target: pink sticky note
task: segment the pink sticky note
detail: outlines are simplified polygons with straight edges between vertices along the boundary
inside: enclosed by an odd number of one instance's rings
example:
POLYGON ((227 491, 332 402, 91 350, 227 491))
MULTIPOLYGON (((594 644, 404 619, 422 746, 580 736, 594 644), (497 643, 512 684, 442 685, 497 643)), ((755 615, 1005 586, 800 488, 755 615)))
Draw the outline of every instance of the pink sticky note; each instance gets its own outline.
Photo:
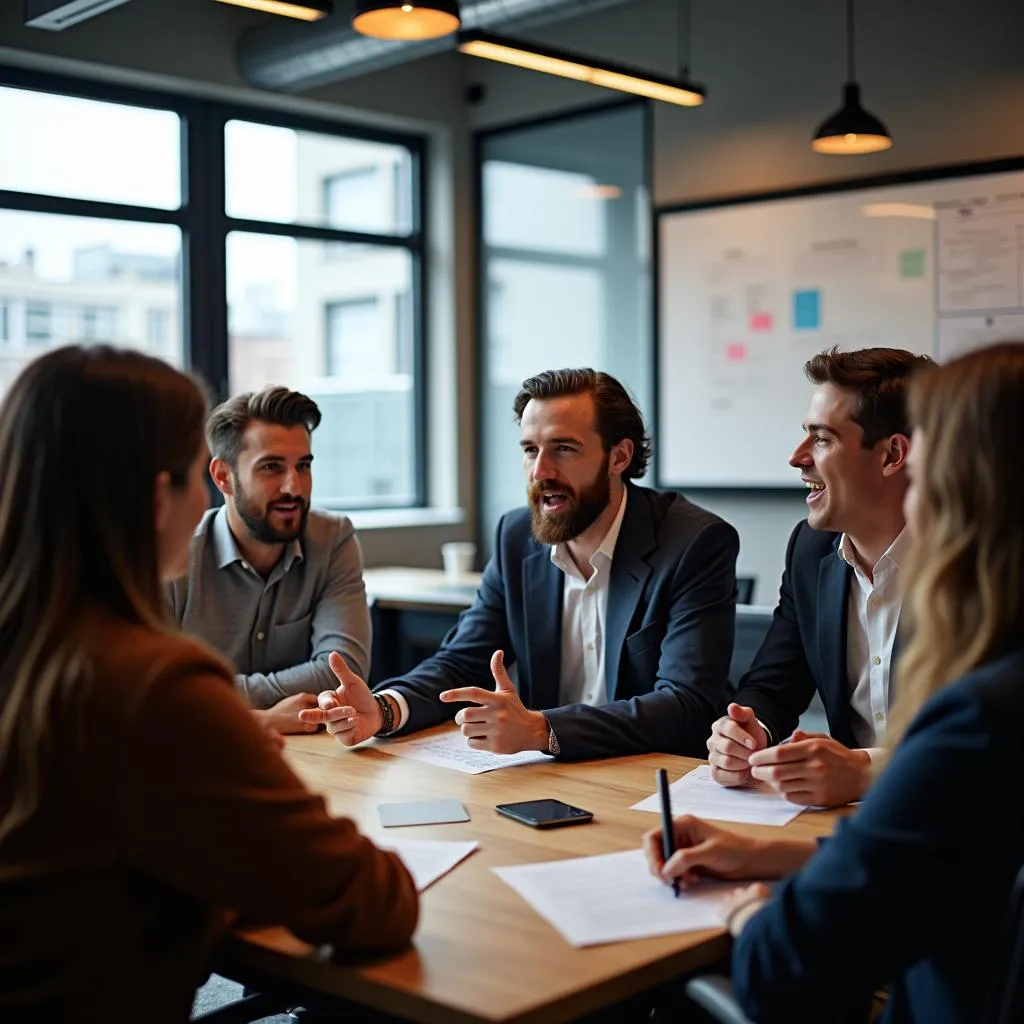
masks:
POLYGON ((737 362, 741 362, 746 360, 748 353, 748 349, 746 344, 737 342, 738 343, 730 343, 726 348, 726 357, 728 361, 737 362))
POLYGON ((773 326, 773 315, 769 312, 758 312, 750 315, 749 320, 749 327, 751 331, 762 332, 771 331, 773 326))

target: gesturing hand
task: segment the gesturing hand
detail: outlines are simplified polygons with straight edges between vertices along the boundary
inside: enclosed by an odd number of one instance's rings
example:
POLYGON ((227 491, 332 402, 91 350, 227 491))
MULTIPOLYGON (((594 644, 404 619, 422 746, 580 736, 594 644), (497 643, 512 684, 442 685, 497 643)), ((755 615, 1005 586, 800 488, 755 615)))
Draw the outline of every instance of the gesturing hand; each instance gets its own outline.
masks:
POLYGON ((329 655, 329 665, 339 683, 338 689, 321 692, 317 697, 318 708, 299 711, 299 721, 314 724, 324 724, 328 732, 344 745, 351 746, 371 737, 379 731, 383 724, 381 712, 376 700, 366 683, 353 672, 340 654, 334 652, 329 655))
POLYGON ((727 715, 719 719, 713 724, 712 733, 707 742, 712 778, 721 785, 728 787, 750 785, 752 781, 749 762, 751 754, 767 747, 767 736, 751 708, 731 702, 727 708, 727 715))
POLYGON ((871 777, 871 761, 865 750, 850 750, 829 736, 796 730, 789 742, 752 754, 750 760, 752 777, 767 783, 790 802, 811 806, 838 806, 860 798, 868 787, 871 777))
POLYGON ((445 702, 471 702, 478 706, 461 709, 454 718, 460 727, 469 747, 496 753, 514 753, 526 750, 547 750, 549 727, 543 714, 525 709, 504 667, 502 650, 497 650, 492 657, 490 666, 496 689, 492 691, 479 687, 463 687, 442 692, 439 699, 445 702))

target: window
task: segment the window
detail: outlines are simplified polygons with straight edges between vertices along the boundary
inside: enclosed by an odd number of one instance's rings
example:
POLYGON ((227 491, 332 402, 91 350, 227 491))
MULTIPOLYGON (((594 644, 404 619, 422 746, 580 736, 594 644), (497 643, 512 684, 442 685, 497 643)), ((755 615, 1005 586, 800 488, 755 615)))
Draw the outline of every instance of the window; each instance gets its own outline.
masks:
POLYGON ((26 339, 31 342, 50 342, 52 335, 52 308, 49 304, 36 302, 27 303, 26 312, 26 339))
POLYGON ((116 341, 116 329, 117 309, 87 306, 82 311, 82 315, 80 335, 83 341, 90 341, 112 343, 116 341))
POLYGON ((388 358, 387 348, 395 349, 387 344, 380 302, 374 297, 331 303, 327 305, 327 370, 334 375, 358 375, 370 373, 394 372, 394 360, 388 358))
MULTIPOLYGON (((4 354, 0 362, 0 397, 23 366, 47 348, 72 343, 111 343, 149 350, 179 365, 186 361, 181 330, 157 351, 148 347, 142 311, 158 296, 170 305, 182 304, 181 257, 185 216, 182 210, 182 116, 161 100, 146 96, 147 102, 79 95, 76 83, 61 83, 62 91, 48 89, 49 78, 7 68, 0 73, 0 137, 18 140, 16 159, 0 159, 0 189, 21 194, 16 207, 0 202, 0 291, 4 296, 4 354)), ((82 92, 101 91, 100 87, 82 85, 82 92)))
POLYGON ((0 160, 0 189, 172 210, 181 205, 181 121, 175 112, 24 89, 0 86, 0 139, 18 140, 17 159, 0 160))
POLYGON ((148 347, 153 351, 162 350, 166 343, 168 334, 169 311, 162 309, 151 309, 146 310, 146 338, 148 347))
POLYGON ((423 505, 424 391, 423 377, 421 183, 422 139, 140 90, 0 66, 0 138, 18 141, 0 152, 0 398, 24 364, 56 345, 109 343, 137 348, 204 375, 217 399, 273 382, 303 390, 320 404, 324 423, 316 438, 315 501, 340 508, 423 505))
POLYGON ((416 148, 232 119, 226 124, 227 212, 236 220, 227 240, 227 282, 229 317, 229 380, 232 393, 278 383, 309 393, 324 415, 315 440, 314 502, 346 508, 413 505, 423 503, 422 468, 417 454, 423 429, 418 280, 421 243, 413 216, 416 148), (250 169, 256 162, 261 170, 254 180, 250 169))
POLYGON ((321 226, 347 231, 402 236, 416 231, 412 216, 414 151, 407 145, 399 145, 239 120, 229 120, 225 128, 226 208, 229 216, 241 219, 321 226))
POLYGON ((612 373, 634 393, 642 409, 649 413, 654 379, 650 359, 652 331, 649 294, 650 264, 650 204, 645 157, 649 116, 644 105, 630 101, 602 111, 564 117, 542 124, 487 133, 480 148, 482 296, 481 496, 482 540, 488 545, 499 516, 522 501, 523 485, 517 428, 510 411, 522 379, 547 369, 588 365, 612 373))

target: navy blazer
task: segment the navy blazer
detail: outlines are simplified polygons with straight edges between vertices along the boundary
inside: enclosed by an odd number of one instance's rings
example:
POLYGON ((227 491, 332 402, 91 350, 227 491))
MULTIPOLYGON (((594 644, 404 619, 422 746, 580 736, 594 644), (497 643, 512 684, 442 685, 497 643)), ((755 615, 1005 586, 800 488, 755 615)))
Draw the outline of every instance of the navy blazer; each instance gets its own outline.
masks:
MULTIPOLYGON (((792 734, 817 689, 823 701, 831 736, 847 747, 858 747, 851 723, 849 678, 847 668, 847 610, 852 568, 838 553, 840 534, 812 529, 804 520, 792 532, 788 545, 778 604, 764 640, 750 667, 734 689, 733 701, 753 708, 759 720, 769 728, 773 744, 792 734)), ((900 639, 898 632, 891 659, 895 663, 900 639)), ((893 696, 893 673, 890 669, 890 704, 893 696)))
POLYGON ((452 718, 461 705, 441 703, 437 696, 447 688, 494 685, 488 664, 495 649, 504 649, 506 666, 518 665, 518 691, 527 708, 544 711, 558 739, 562 758, 579 759, 658 751, 706 757, 706 737, 723 707, 735 627, 735 564, 740 540, 733 527, 677 494, 629 485, 625 512, 611 567, 605 628, 606 706, 559 706, 563 573, 550 559, 550 547, 532 536, 528 507, 506 514, 499 523, 493 557, 486 567, 474 604, 465 611, 436 654, 399 679, 388 680, 375 687, 399 690, 409 703, 410 718, 402 732, 424 728, 452 718))
POLYGON ((776 888, 772 901, 749 921, 734 945, 732 964, 736 993, 746 1013, 757 1021, 811 1022, 840 1017, 827 1011, 866 1002, 873 988, 892 983, 885 1021, 927 1024, 971 1024, 981 1019, 1005 932, 1009 894, 1024 857, 1024 813, 1014 797, 1024 725, 1024 650, 1023 646, 946 687, 926 703, 856 814, 844 820, 807 865, 776 888))

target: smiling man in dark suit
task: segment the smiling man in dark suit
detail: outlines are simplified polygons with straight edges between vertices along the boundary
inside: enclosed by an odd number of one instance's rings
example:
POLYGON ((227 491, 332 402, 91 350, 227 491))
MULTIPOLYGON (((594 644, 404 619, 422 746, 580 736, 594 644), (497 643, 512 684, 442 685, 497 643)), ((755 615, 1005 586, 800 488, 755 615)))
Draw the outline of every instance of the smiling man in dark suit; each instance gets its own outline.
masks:
POLYGON ((642 417, 622 385, 607 374, 584 369, 546 372, 526 380, 514 403, 528 488, 529 505, 504 516, 474 604, 462 616, 437 653, 400 679, 388 680, 373 693, 338 659, 332 659, 341 686, 320 695, 320 708, 301 712, 304 722, 322 722, 346 746, 375 735, 405 733, 455 718, 470 747, 502 753, 538 750, 574 760, 660 750, 700 756, 714 717, 721 712, 734 637, 736 533, 731 526, 680 496, 637 487, 651 452, 642 417), (505 669, 518 667, 517 688, 505 669))
POLYGON ((849 352, 828 351, 809 360, 804 369, 815 388, 803 427, 805 436, 790 458, 808 488, 808 519, 797 526, 789 541, 779 599, 769 631, 748 672, 740 680, 726 715, 715 722, 707 746, 714 779, 727 787, 767 781, 793 803, 831 807, 860 798, 870 781, 872 762, 880 756, 891 702, 891 668, 898 646, 897 630, 901 607, 900 568, 907 554, 903 512, 909 432, 905 395, 909 376, 932 360, 899 349, 875 348, 849 352), (831 736, 813 735, 794 730, 816 691, 822 696, 831 736))

